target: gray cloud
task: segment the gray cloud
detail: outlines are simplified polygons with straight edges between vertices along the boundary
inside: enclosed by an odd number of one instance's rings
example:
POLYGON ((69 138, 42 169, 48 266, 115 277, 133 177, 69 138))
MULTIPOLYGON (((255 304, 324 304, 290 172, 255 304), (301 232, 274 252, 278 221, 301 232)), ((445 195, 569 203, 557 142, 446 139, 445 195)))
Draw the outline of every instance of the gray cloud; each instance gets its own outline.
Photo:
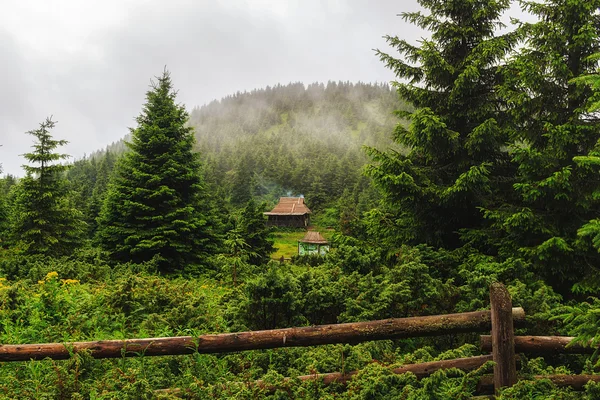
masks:
POLYGON ((165 64, 170 70, 181 101, 190 109, 235 92, 294 81, 311 82, 333 80, 390 81, 394 76, 375 58, 372 48, 387 48, 382 35, 393 34, 416 40, 422 33, 396 16, 399 12, 417 10, 416 1, 368 0, 232 0, 210 1, 175 0, 164 2, 156 0, 111 0, 82 2, 67 0, 54 7, 44 0, 8 0, 0 17, 0 26, 7 26, 7 31, 0 30, 0 53, 3 63, 0 79, 0 160, 6 172, 21 175, 19 155, 29 150, 31 139, 22 133, 35 127, 47 116, 53 114, 58 123, 53 135, 71 141, 64 151, 79 158, 123 137, 140 111, 151 77, 160 74, 165 64))
POLYGON ((0 152, 3 156, 0 160, 8 159, 11 166, 17 167, 13 164, 19 160, 13 156, 9 157, 5 156, 12 153, 14 148, 22 141, 22 136, 5 134, 19 129, 19 121, 24 120, 27 116, 27 110, 31 108, 27 91, 29 87, 28 76, 26 72, 27 63, 23 56, 20 52, 17 44, 11 34, 5 30, 0 28, 0 54, 2 54, 2 69, 0 75, 0 86, 1 90, 0 101, 0 142, 0 152))

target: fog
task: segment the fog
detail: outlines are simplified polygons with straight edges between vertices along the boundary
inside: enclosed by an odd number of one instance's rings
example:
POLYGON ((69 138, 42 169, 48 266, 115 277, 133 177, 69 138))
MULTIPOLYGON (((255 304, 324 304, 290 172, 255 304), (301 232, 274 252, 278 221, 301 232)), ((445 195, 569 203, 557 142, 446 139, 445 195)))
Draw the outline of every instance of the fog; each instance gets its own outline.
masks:
POLYGON ((298 81, 305 83, 335 81, 389 82, 395 77, 376 57, 373 48, 387 49, 383 35, 390 34, 416 41, 424 34, 403 21, 397 14, 418 9, 417 1, 317 0, 282 1, 278 0, 232 0, 210 1, 174 0, 167 3, 156 0, 49 1, 39 0, 4 0, 0 23, 0 50, 3 62, 0 80, 0 160, 5 173, 21 175, 22 154, 29 151, 33 138, 23 133, 34 128, 48 116, 53 115, 58 124, 53 133, 54 137, 70 141, 62 150, 78 159, 122 138, 134 124, 134 118, 139 114, 151 78, 161 73, 165 65, 171 71, 178 98, 188 110, 235 92, 298 81))

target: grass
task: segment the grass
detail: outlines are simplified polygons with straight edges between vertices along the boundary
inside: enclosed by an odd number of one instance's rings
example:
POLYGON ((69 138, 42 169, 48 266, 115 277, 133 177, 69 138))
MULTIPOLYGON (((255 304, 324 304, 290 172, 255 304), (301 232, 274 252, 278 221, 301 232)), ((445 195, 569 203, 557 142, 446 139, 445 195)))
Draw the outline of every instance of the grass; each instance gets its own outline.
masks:
POLYGON ((306 233, 303 229, 298 231, 276 231, 274 234, 275 245, 276 251, 270 256, 276 260, 282 257, 289 258, 293 255, 297 254, 297 244, 298 240, 302 239, 306 233))
MULTIPOLYGON (((287 258, 291 258, 292 256, 297 254, 298 244, 298 240, 302 239, 306 234, 306 230, 298 230, 296 231, 275 231, 273 235, 274 241, 274 246, 277 250, 270 257, 274 259, 278 259, 282 257, 287 258)), ((316 229, 329 241, 333 232, 334 231, 327 231, 323 229, 316 229)))

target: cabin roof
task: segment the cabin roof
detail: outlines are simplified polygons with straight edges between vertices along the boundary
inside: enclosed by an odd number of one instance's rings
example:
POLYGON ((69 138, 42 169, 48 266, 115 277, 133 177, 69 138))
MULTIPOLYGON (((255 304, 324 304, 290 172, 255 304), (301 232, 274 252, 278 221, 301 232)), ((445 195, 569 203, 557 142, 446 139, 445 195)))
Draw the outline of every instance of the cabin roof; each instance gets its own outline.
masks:
POLYGON ((299 242, 306 243, 324 244, 328 244, 328 242, 319 232, 315 231, 308 231, 304 237, 303 239, 299 240, 299 242))
POLYGON ((264 215, 301 215, 310 214, 311 210, 304 204, 304 197, 280 197, 279 202, 270 212, 265 212, 264 215))

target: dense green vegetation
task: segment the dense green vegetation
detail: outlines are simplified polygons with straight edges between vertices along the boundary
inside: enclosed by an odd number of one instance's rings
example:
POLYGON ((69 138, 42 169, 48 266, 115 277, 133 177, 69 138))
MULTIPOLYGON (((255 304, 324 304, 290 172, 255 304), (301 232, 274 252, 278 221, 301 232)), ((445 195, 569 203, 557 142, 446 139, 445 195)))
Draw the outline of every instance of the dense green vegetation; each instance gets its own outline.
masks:
POLYGON ((67 143, 63 140, 53 140, 50 131, 56 123, 49 118, 41 124, 39 129, 27 132, 35 137, 34 152, 24 154, 25 159, 37 166, 25 165, 27 174, 15 188, 12 204, 14 208, 10 214, 10 234, 13 245, 19 247, 27 254, 63 255, 70 253, 82 243, 83 226, 82 213, 73 206, 68 191, 68 186, 62 174, 68 167, 52 162, 67 158, 67 155, 52 152, 58 147, 67 143))
MULTIPOLYGON (((0 343, 60 342, 244 331, 480 310, 489 308, 488 287, 497 280, 507 285, 515 305, 524 307, 529 319, 519 334, 574 335, 580 343, 600 340, 598 317, 600 306, 600 143, 598 55, 600 51, 600 1, 554 0, 520 3, 538 22, 517 22, 502 31, 501 17, 511 4, 509 0, 419 1, 424 11, 403 14, 403 19, 431 33, 417 45, 391 36, 386 39, 399 54, 377 53, 398 78, 393 86, 342 82, 279 85, 231 96, 195 109, 189 115, 177 99, 168 71, 156 78, 128 139, 70 165, 61 164, 59 129, 50 118, 30 133, 36 140, 24 178, 5 176, 0 183, 0 343), (262 212, 272 206, 279 196, 303 194, 313 212, 312 221, 334 245, 326 257, 294 257, 284 264, 271 259, 292 255, 304 231, 267 229, 262 212)), ((123 399, 187 396, 193 398, 426 399, 471 398, 481 375, 491 372, 489 363, 475 372, 442 371, 420 381, 413 374, 393 375, 390 366, 480 354, 475 333, 442 337, 245 352, 232 354, 147 357, 95 360, 87 353, 74 354, 69 360, 5 363, 0 378, 0 398, 123 399), (360 370, 347 386, 284 379, 309 373, 360 370), (272 391, 252 383, 259 378, 280 388, 272 391), (156 392, 175 387, 183 392, 156 392)), ((498 399, 599 399, 600 387, 591 383, 580 393, 529 377, 554 373, 596 373, 600 367, 597 356, 556 355, 522 361, 523 381, 499 394, 498 399)))
POLYGON ((162 272, 181 269, 183 265, 202 263, 219 245, 212 208, 205 195, 198 154, 191 152, 194 141, 192 128, 184 126, 189 116, 183 106, 175 104, 175 97, 169 73, 165 71, 147 94, 142 114, 137 118, 138 127, 132 131, 132 139, 129 149, 119 161, 113 175, 99 216, 96 235, 101 247, 107 251, 112 259, 123 262, 132 261, 139 263, 156 259, 162 272))
POLYGON ((190 124, 195 127, 197 141, 212 168, 213 179, 218 181, 233 205, 242 205, 253 196, 272 202, 279 196, 289 194, 304 194, 312 209, 319 210, 335 203, 345 191, 365 197, 374 197, 368 182, 361 174, 361 167, 368 161, 361 146, 370 145, 386 148, 393 145, 388 135, 398 121, 393 114, 394 109, 407 108, 406 103, 398 101, 394 92, 386 85, 359 84, 329 82, 325 85, 297 83, 238 94, 193 110, 190 116, 190 124))

